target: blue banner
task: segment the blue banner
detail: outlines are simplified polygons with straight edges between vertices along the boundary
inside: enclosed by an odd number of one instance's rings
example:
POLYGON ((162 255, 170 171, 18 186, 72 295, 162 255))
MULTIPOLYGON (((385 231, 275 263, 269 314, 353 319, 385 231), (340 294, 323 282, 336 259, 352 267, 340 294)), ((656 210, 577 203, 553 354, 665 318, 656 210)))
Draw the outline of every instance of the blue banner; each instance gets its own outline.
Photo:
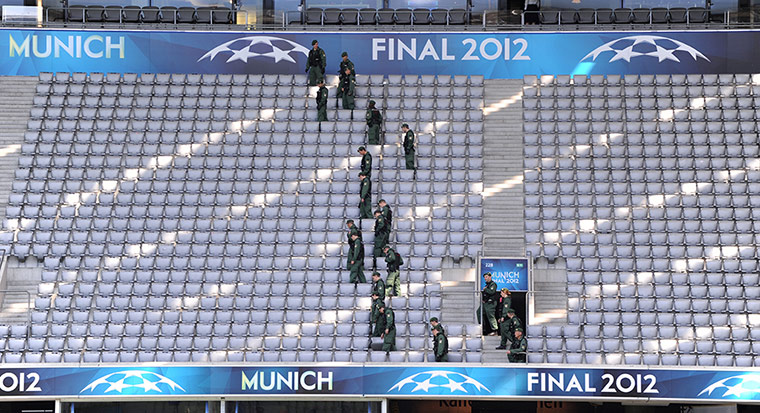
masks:
POLYGON ((134 395, 174 398, 208 396, 266 396, 299 395, 319 397, 358 397, 475 399, 480 398, 550 398, 559 400, 584 399, 666 399, 670 401, 693 401, 760 402, 760 370, 661 368, 601 368, 529 366, 512 367, 472 366, 439 363, 419 365, 351 365, 319 364, 294 366, 285 364, 276 366, 258 365, 180 366, 137 365, 80 367, 4 367, 0 372, 0 399, 10 397, 39 398, 62 397, 109 397, 127 399, 134 395))
POLYGON ((491 273, 492 279, 497 285, 497 289, 507 288, 511 291, 529 291, 529 261, 525 258, 489 258, 481 257, 480 262, 479 273, 481 286, 480 287, 481 291, 485 286, 485 281, 482 275, 486 273, 491 273))
POLYGON ((553 33, 499 32, 438 33, 358 32, 265 32, 106 31, 29 29, 1 29, 0 34, 1 75, 36 75, 40 72, 207 73, 297 74, 305 72, 307 56, 314 38, 326 52, 328 61, 327 73, 337 74, 341 52, 347 51, 359 74, 458 75, 481 75, 488 79, 521 78, 525 75, 562 74, 739 73, 754 73, 760 62, 756 44, 760 43, 759 31, 569 32, 553 33))

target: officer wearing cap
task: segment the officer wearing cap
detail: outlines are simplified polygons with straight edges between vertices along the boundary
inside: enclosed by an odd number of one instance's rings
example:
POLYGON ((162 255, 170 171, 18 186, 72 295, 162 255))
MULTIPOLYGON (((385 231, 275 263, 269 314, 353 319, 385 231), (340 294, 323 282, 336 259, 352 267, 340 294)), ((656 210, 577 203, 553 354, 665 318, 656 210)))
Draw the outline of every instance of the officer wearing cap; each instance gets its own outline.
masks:
POLYGON ((340 63, 339 72, 339 77, 341 78, 341 82, 346 73, 346 69, 350 71, 349 75, 355 79, 356 74, 354 65, 352 61, 348 57, 348 53, 344 51, 341 55, 342 59, 340 63))
POLYGON ((353 110, 355 107, 355 78, 350 74, 350 70, 346 68, 344 76, 341 77, 339 83, 339 95, 342 99, 342 108, 345 110, 353 110))
POLYGON ((506 349, 507 341, 508 340, 512 342, 516 341, 515 332, 516 330, 523 327, 521 320, 515 315, 515 310, 511 308, 506 310, 506 320, 500 323, 501 337, 501 341, 500 346, 495 349, 506 349))
POLYGON ((362 240, 358 238, 358 234, 354 234, 351 236, 354 243, 354 249, 349 258, 350 282, 355 284, 360 282, 365 284, 366 280, 363 272, 364 262, 364 250, 362 240))
POLYGON ((508 359, 510 363, 525 363, 526 361, 527 346, 528 346, 526 338, 523 336, 524 332, 523 328, 518 328, 515 332, 515 340, 511 343, 510 348, 507 352, 508 359))
POLYGON ((386 289, 385 283, 382 279, 380 273, 375 270, 372 274, 372 295, 375 296, 375 294, 379 300, 384 300, 385 296, 385 287, 386 289))
POLYGON ((360 205, 359 203, 360 218, 372 218, 371 199, 371 180, 363 173, 359 173, 360 181, 360 205))
POLYGON ((442 332, 445 331, 443 326, 439 322, 438 318, 436 317, 432 317, 430 320, 431 327, 431 331, 435 328, 439 328, 442 332))
POLYGON ((377 268, 377 258, 385 256, 383 250, 389 241, 390 229, 385 219, 380 210, 376 210, 374 213, 375 219, 374 232, 373 263, 373 270, 377 268))
POLYGON ((373 100, 369 100, 369 105, 367 109, 365 117, 368 127, 368 143, 374 145, 380 144, 380 127, 382 123, 382 116, 379 110, 375 106, 376 102, 373 100))
POLYGON ((484 325, 483 332, 485 334, 492 335, 496 335, 497 327, 496 316, 497 294, 498 296, 497 285, 492 279, 491 273, 487 271, 483 276, 485 280, 485 286, 482 291, 482 306, 484 319, 483 320, 484 325))
POLYGON ((383 344, 382 351, 388 352, 391 351, 396 351, 395 340, 396 336, 395 315, 392 308, 383 306, 380 307, 381 319, 384 315, 385 321, 385 329, 381 337, 384 339, 383 344))
POLYGON ((323 78, 318 84, 319 88, 317 92, 316 99, 317 108, 318 112, 317 121, 321 122, 323 121, 327 121, 327 108, 328 94, 328 90, 325 86, 323 78))
MULTIPOLYGON (((383 298, 382 300, 377 292, 373 291, 372 298, 371 317, 370 319, 372 324, 371 333, 371 337, 381 337, 385 329, 385 318, 380 310, 380 308, 385 306, 383 298)), ((373 273, 373 278, 375 277, 373 273)))
POLYGON ((432 331, 434 336, 433 341, 433 351, 435 358, 435 362, 448 362, 447 352, 448 354, 448 341, 443 330, 442 326, 436 325, 432 331))
POLYGON ((369 178, 371 178, 372 162, 372 157, 370 153, 366 149, 363 145, 358 148, 358 153, 362 155, 361 164, 361 173, 363 173, 369 178))
POLYGON ((352 240, 352 235, 357 234, 360 241, 362 238, 362 234, 358 227, 355 224, 353 220, 350 219, 346 221, 346 225, 348 229, 347 236, 347 240, 349 247, 348 261, 349 265, 348 264, 348 269, 350 269, 350 257, 352 256, 355 245, 353 238, 352 240))
POLYGON ((307 62, 306 72, 308 73, 308 86, 317 86, 324 78, 326 63, 326 55, 323 49, 320 48, 317 40, 313 40, 312 43, 313 48, 309 52, 307 62))
POLYGON ((415 170, 415 164, 414 160, 415 156, 415 137, 414 132, 410 129, 408 124, 404 123, 402 126, 402 130, 404 133, 403 145, 405 153, 405 163, 406 169, 411 170, 415 170))

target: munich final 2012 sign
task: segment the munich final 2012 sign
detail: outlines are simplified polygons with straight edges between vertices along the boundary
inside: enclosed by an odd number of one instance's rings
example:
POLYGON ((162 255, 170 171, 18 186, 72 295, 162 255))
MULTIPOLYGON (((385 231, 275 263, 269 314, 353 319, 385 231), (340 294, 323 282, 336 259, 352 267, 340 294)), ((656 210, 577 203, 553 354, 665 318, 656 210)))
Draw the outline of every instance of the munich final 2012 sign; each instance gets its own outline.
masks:
POLYGON ((341 53, 346 50, 360 74, 455 75, 481 75, 488 79, 518 79, 525 75, 560 74, 745 73, 754 73, 760 62, 760 52, 754 45, 760 43, 760 31, 568 32, 557 33, 543 32, 292 32, 153 31, 18 29, 1 29, 0 34, 0 75, 36 75, 40 72, 197 73, 225 74, 246 73, 293 74, 304 73, 311 41, 316 38, 328 57, 327 73, 337 74, 341 53))
POLYGON ((481 290, 485 287, 485 281, 482 275, 486 273, 491 273, 492 279, 497 285, 497 289, 507 288, 511 291, 529 291, 529 260, 525 258, 496 258, 480 257, 479 263, 481 290))
POLYGON ((317 399, 321 397, 446 398, 474 399, 481 398, 535 398, 605 400, 657 399, 672 401, 693 401, 760 402, 760 370, 661 368, 600 368, 557 366, 473 366, 439 364, 408 365, 277 365, 160 366, 150 365, 97 366, 91 367, 4 366, 0 371, 0 398, 51 398, 58 397, 127 399, 134 396, 172 398, 207 396, 245 396, 260 397, 290 395, 301 395, 317 399))

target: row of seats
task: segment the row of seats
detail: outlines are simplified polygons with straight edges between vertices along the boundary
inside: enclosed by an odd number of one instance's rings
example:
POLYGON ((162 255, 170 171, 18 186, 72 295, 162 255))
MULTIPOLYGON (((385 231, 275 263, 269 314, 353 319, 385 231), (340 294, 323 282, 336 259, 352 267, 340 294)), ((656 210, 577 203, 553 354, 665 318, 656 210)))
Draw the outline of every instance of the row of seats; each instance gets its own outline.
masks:
POLYGON ((542 10, 538 12, 524 12, 524 17, 533 13, 539 15, 540 22, 547 25, 580 24, 687 24, 708 23, 710 19, 709 11, 703 7, 694 7, 690 8, 633 8, 618 8, 614 9, 604 8, 597 9, 583 8, 576 10, 542 10))
POLYGON ((304 14, 305 24, 324 25, 338 24, 349 25, 432 25, 463 25, 469 23, 469 17, 467 11, 463 9, 433 9, 417 8, 413 9, 403 8, 396 9, 386 8, 377 9, 367 8, 358 9, 352 8, 341 9, 337 8, 308 8, 304 14))
POLYGON ((531 89, 538 87, 584 86, 623 85, 640 85, 644 86, 665 85, 681 86, 696 85, 716 86, 733 85, 751 85, 760 84, 760 74, 741 74, 655 74, 627 75, 623 76, 617 75, 560 75, 556 76, 550 75, 537 76, 533 75, 524 76, 524 93, 531 93, 531 89))
POLYGON ((162 7, 150 6, 141 7, 137 6, 120 6, 116 5, 106 6, 95 5, 87 6, 73 5, 64 9, 66 20, 73 23, 160 23, 183 24, 234 24, 238 12, 226 7, 182 7, 166 6, 162 7))

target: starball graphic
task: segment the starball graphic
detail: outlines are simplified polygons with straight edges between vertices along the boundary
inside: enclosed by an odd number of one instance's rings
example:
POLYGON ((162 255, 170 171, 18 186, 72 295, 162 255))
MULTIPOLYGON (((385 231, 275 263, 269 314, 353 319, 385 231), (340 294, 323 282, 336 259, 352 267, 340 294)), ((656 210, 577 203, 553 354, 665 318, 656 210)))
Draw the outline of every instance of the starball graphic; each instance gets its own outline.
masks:
POLYGON ((164 393, 171 394, 176 390, 185 391, 181 386, 172 380, 160 374, 154 372, 142 370, 125 370, 108 374, 93 381, 84 387, 80 393, 88 391, 91 393, 101 392, 104 394, 114 393, 123 394, 135 394, 164 393))
POLYGON ((308 57, 309 49, 297 43, 290 40, 278 37, 268 36, 247 36, 228 41, 217 46, 202 56, 198 61, 199 62, 207 58, 212 61, 220 54, 226 55, 231 52, 225 63, 230 63, 236 61, 240 61, 247 63, 250 58, 269 58, 278 63, 283 60, 292 63, 297 63, 292 54, 301 53, 308 57))
POLYGON ((646 35, 637 35, 624 37, 608 42, 603 45, 598 47, 586 55, 581 61, 585 61, 590 58, 591 61, 595 61, 602 54, 606 52, 613 52, 608 62, 611 63, 620 60, 628 62, 635 58, 644 57, 655 58, 658 63, 665 61, 674 61, 680 63, 684 57, 690 57, 695 61, 702 59, 710 61, 705 55, 693 47, 678 40, 662 36, 646 35))
POLYGON ((418 392, 428 393, 432 389, 447 389, 449 394, 471 394, 483 391, 490 393, 488 388, 473 378, 461 373, 457 372, 438 370, 433 370, 414 374, 396 382, 389 390, 389 392, 406 390, 413 393, 418 392), (408 384, 409 388, 405 388, 408 384))

